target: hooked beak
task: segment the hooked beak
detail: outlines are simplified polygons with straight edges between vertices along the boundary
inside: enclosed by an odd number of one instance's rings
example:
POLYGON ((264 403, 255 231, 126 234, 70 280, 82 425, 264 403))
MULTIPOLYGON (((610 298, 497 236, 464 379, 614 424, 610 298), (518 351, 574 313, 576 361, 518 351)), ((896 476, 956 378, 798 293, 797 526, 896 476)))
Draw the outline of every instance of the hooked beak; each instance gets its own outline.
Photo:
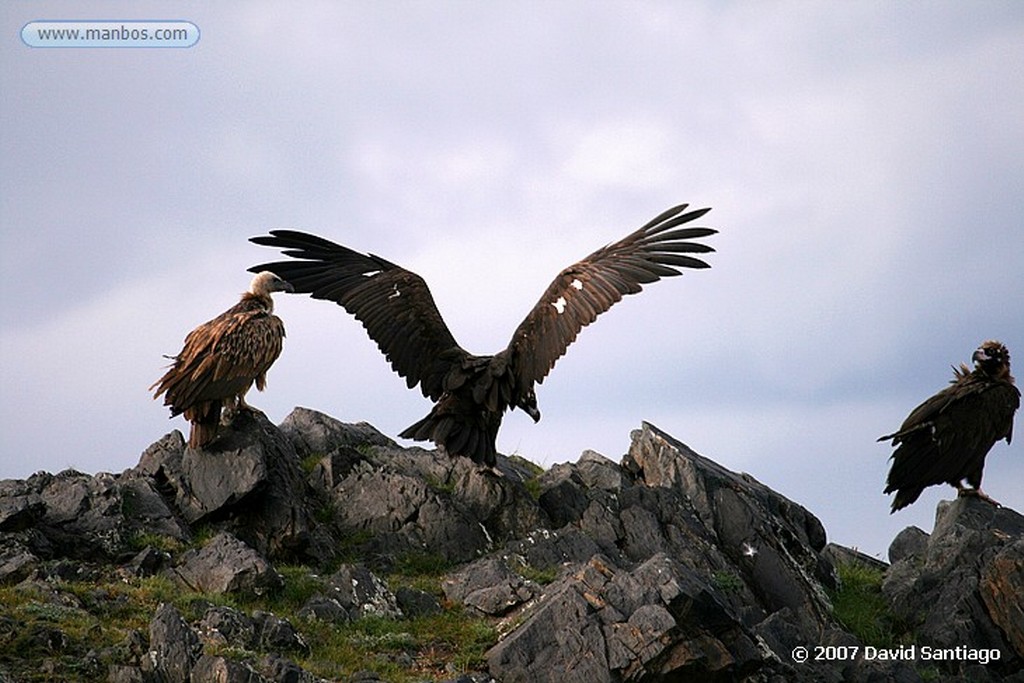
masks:
POLYGON ((541 418, 541 414, 539 410, 535 407, 528 408, 524 408, 524 411, 532 418, 535 423, 539 422, 541 418))

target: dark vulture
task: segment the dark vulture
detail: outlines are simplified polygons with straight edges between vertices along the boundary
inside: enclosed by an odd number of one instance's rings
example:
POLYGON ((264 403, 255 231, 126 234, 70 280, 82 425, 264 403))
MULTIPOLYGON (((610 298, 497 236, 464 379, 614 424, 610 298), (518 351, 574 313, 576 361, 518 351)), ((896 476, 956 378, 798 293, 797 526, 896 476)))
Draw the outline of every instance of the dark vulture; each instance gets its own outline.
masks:
POLYGON ((476 356, 460 347, 444 322, 422 277, 376 255, 360 253, 311 234, 289 230, 272 230, 270 235, 251 238, 254 243, 284 249, 283 253, 297 260, 275 262, 253 267, 250 271, 272 271, 291 283, 297 293, 309 293, 314 298, 334 301, 357 318, 410 389, 419 384, 423 395, 436 402, 429 414, 399 434, 404 438, 433 441, 452 456, 463 455, 485 466, 495 466, 496 456, 495 442, 504 411, 517 408, 540 420, 533 384, 541 382, 583 328, 627 294, 639 293, 643 285, 680 273, 680 268, 708 268, 708 263, 687 254, 712 252, 712 247, 687 240, 709 236, 718 231, 704 227, 678 227, 702 217, 710 208, 686 212, 686 203, 664 212, 623 239, 602 248, 558 274, 538 302, 514 332, 508 347, 494 355, 476 356))
POLYGON ((1007 348, 997 341, 985 341, 973 354, 974 371, 963 364, 955 368, 951 384, 914 409, 895 433, 880 437, 878 441, 891 440, 896 449, 892 456, 893 461, 884 493, 897 492, 890 510, 894 512, 914 502, 926 487, 946 483, 956 488, 960 495, 974 495, 995 504, 980 488, 985 458, 992 446, 1002 438, 1011 443, 1014 414, 1020 403, 1021 394, 1010 374, 1010 357, 1007 348), (971 488, 961 485, 965 479, 971 488))
POLYGON ((149 388, 156 389, 154 399, 164 394, 164 404, 171 407, 171 418, 182 413, 191 424, 189 447, 200 448, 216 439, 222 408, 233 410, 248 409, 244 396, 254 382, 261 392, 266 384, 266 373, 281 353, 285 331, 282 321, 273 314, 272 292, 292 291, 291 285, 272 272, 260 272, 253 279, 249 289, 237 304, 215 318, 199 326, 187 335, 182 351, 173 358, 173 363, 164 376, 149 388))

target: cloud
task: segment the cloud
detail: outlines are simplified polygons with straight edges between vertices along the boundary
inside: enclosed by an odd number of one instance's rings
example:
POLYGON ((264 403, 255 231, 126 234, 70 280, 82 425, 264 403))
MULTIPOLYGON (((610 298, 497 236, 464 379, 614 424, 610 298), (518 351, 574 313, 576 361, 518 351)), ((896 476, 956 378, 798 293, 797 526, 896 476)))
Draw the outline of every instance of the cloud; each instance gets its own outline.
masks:
MULTIPOLYGON (((886 453, 873 439, 948 380, 949 369, 989 336, 1023 349, 1024 243, 1019 237, 1024 84, 1013 69, 1024 59, 1024 12, 1014 3, 910 5, 602 4, 373 5, 245 3, 183 8, 204 34, 189 51, 46 51, 2 44, 0 191, 5 289, 0 295, 0 447, 0 476, 25 476, 36 468, 124 469, 169 428, 184 428, 144 392, 189 329, 230 306, 249 280, 244 268, 277 256, 245 240, 276 226, 307 230, 402 264, 425 277, 455 337, 471 352, 500 350, 557 271, 681 201, 714 208, 702 223, 719 228, 710 270, 660 282, 615 307, 584 332, 538 391, 544 418, 537 426, 517 412, 507 417, 498 445, 548 464, 593 448, 614 457, 628 448, 628 432, 646 418, 725 465, 744 469, 820 514, 837 539, 878 553, 900 523, 928 525, 938 488, 907 513, 889 518, 881 488, 886 453), (835 471, 854 493, 836 506, 835 471), (861 542, 865 517, 878 532, 861 542)), ((358 324, 337 306, 298 296, 278 298, 289 336, 265 394, 250 397, 276 421, 299 404, 396 433, 428 411, 431 404, 397 378, 358 324)), ((989 465, 997 499, 1023 482, 1017 443, 993 452, 989 465)), ((38 7, 5 4, 0 17, 10 34, 38 15, 38 7)), ((148 12, 146 5, 124 4, 124 16, 148 12)))

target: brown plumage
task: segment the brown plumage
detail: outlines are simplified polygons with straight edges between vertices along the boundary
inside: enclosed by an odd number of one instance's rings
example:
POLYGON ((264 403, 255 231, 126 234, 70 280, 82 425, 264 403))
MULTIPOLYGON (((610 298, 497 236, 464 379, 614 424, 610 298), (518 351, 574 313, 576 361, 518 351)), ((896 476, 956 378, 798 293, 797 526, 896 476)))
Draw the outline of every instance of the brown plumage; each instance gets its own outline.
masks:
POLYGON ((639 293, 644 285, 680 273, 679 268, 707 268, 709 264, 686 254, 712 252, 712 247, 685 240, 713 235, 716 230, 700 227, 678 228, 704 215, 709 209, 686 212, 686 203, 668 210, 622 240, 602 248, 558 274, 539 301, 514 332, 507 348, 492 356, 474 356, 459 346, 444 322, 422 277, 372 254, 362 254, 319 237, 290 230, 273 230, 270 235, 252 238, 255 243, 284 249, 284 254, 299 260, 275 262, 253 267, 250 271, 272 271, 291 283, 297 292, 336 302, 359 320, 398 374, 436 403, 428 415, 402 432, 401 437, 435 442, 453 456, 464 455, 483 465, 495 465, 495 441, 504 412, 517 407, 539 421, 534 385, 542 381, 583 328, 627 294, 639 293))
POLYGON ((291 285, 272 272, 260 272, 253 279, 248 292, 244 293, 238 303, 220 315, 196 328, 186 337, 182 351, 173 358, 174 362, 164 376, 149 388, 156 389, 154 399, 164 393, 164 405, 170 406, 172 418, 182 413, 191 424, 189 447, 200 448, 216 439, 222 408, 249 408, 243 398, 253 383, 262 391, 265 386, 267 371, 281 353, 285 331, 282 321, 274 315, 271 294, 278 291, 292 291, 291 285))
POLYGON ((947 483, 956 488, 960 495, 975 495, 994 503, 980 488, 985 458, 992 446, 1002 438, 1011 443, 1014 415, 1020 403, 1020 394, 1010 373, 1010 357, 1006 347, 996 341, 985 341, 973 354, 974 371, 963 364, 956 368, 951 384, 913 410, 896 433, 880 437, 878 441, 891 440, 896 449, 892 456, 893 461, 884 493, 896 492, 891 511, 895 511, 915 502, 925 487, 947 483), (973 488, 967 489, 960 484, 964 479, 973 488))

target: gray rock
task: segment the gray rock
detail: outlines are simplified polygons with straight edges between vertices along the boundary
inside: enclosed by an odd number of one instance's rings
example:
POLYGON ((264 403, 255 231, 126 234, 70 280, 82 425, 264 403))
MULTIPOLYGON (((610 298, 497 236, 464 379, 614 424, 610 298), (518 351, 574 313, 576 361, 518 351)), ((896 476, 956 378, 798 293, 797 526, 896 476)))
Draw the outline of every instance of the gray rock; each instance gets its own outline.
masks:
POLYGON ((222 532, 212 539, 202 548, 186 552, 175 567, 169 571, 172 577, 193 591, 215 593, 241 592, 259 595, 280 588, 283 584, 283 579, 261 555, 241 541, 230 534, 222 532))
POLYGON ((290 622, 271 613, 260 611, 255 611, 252 616, 255 637, 252 643, 253 649, 275 652, 309 652, 309 646, 290 622))
POLYGON ((590 449, 583 451, 576 465, 579 476, 584 485, 589 488, 616 491, 622 487, 624 482, 622 469, 618 464, 597 452, 590 449))
POLYGON ((656 555, 632 571, 625 571, 598 555, 572 575, 552 584, 526 620, 487 654, 490 674, 502 681, 560 681, 564 680, 615 681, 670 676, 680 680, 713 676, 728 676, 730 671, 740 671, 757 656, 757 649, 714 586, 702 582, 695 574, 665 555, 656 555))
MULTIPOLYGON (((343 464, 337 461, 340 451, 321 461, 321 469, 315 475, 319 481, 332 482, 340 470, 346 472, 328 493, 334 501, 340 533, 347 535, 372 535, 360 548, 361 555, 378 558, 382 563, 415 554, 435 554, 449 562, 466 562, 542 523, 545 517, 521 481, 482 469, 466 458, 451 458, 443 453, 416 448, 406 449, 375 446, 354 463, 349 452, 343 464)), ((505 457, 500 455, 499 463, 518 476, 505 457)))
POLYGON ((157 680, 173 683, 188 683, 193 669, 202 654, 202 646, 198 637, 175 608, 168 604, 161 604, 150 624, 150 649, 148 655, 143 660, 143 672, 157 677, 157 680))
POLYGON ((280 429, 292 444, 300 459, 315 454, 326 455, 332 451, 341 447, 357 448, 369 445, 397 448, 397 443, 385 436, 370 424, 363 422, 353 424, 345 423, 319 412, 297 406, 280 425, 280 429))
MULTIPOLYGON (((943 648, 963 647, 999 650, 999 661, 985 667, 988 675, 1007 675, 1024 667, 1024 644, 1020 596, 1024 587, 1024 517, 1009 509, 999 508, 977 498, 964 497, 938 505, 934 530, 923 548, 904 556, 890 567, 883 583, 883 592, 898 617, 916 626, 917 644, 943 648)), ((961 659, 936 664, 946 675, 966 676, 972 662, 961 659)))
POLYGON ((32 575, 40 565, 41 560, 19 541, 13 538, 1 538, 0 543, 0 585, 7 585, 19 583, 32 575))
POLYGON ((995 625, 999 627, 1019 657, 1024 658, 1024 591, 1024 538, 1019 538, 1000 549, 981 569, 979 592, 988 614, 995 625))
POLYGON ((299 617, 306 620, 340 624, 348 623, 353 620, 348 610, 344 607, 338 599, 327 595, 318 594, 311 597, 298 612, 299 617))
POLYGON ((0 484, 0 532, 14 532, 27 529, 44 517, 46 507, 37 491, 26 482, 19 480, 2 480, 0 484))
POLYGON ((447 598, 487 615, 498 616, 505 614, 511 609, 532 599, 539 594, 539 587, 510 569, 506 561, 499 558, 488 558, 471 564, 445 577, 442 582, 442 590, 447 598))
POLYGON ((928 545, 929 535, 918 527, 911 526, 904 529, 893 539, 888 549, 889 563, 895 563, 911 557, 923 557, 928 545))
POLYGON ((216 606, 208 609, 197 625, 197 631, 201 640, 205 643, 217 646, 229 646, 245 649, 251 649, 256 641, 256 629, 252 618, 237 610, 226 606, 216 606))
POLYGON ((122 567, 123 573, 135 577, 146 577, 155 575, 167 569, 171 562, 171 555, 167 552, 158 550, 151 546, 147 546, 122 567))
POLYGON ((207 449, 187 449, 180 433, 174 432, 151 446, 143 455, 138 466, 126 474, 151 481, 173 504, 178 514, 191 525, 200 522, 231 533, 271 559, 328 562, 334 549, 330 540, 314 521, 315 510, 323 504, 308 485, 292 443, 259 411, 241 411, 232 422, 229 430, 207 449))
POLYGON ((411 618, 440 614, 443 610, 438 598, 429 593, 406 587, 400 587, 395 592, 397 606, 406 617, 411 618))
MULTIPOLYGON (((326 595, 317 595, 305 606, 310 609, 312 605, 322 605, 335 603, 347 613, 348 617, 353 620, 368 616, 374 616, 388 618, 401 618, 402 614, 394 595, 382 580, 363 565, 344 565, 328 579, 328 591, 326 595)), ((319 617, 322 612, 312 609, 313 613, 319 617)))
POLYGON ((191 681, 207 681, 221 683, 270 683, 270 679, 265 678, 246 662, 234 660, 224 656, 217 655, 203 654, 193 666, 191 681))

